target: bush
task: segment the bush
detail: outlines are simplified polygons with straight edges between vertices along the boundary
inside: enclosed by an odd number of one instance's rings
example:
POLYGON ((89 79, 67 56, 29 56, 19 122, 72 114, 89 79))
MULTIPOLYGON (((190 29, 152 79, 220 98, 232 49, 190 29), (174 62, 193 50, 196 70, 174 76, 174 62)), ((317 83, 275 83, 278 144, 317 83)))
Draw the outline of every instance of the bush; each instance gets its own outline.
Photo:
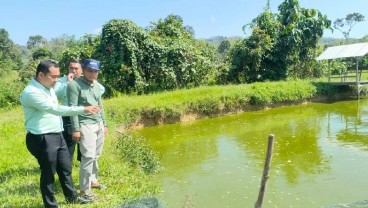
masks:
POLYGON ((319 95, 332 97, 337 94, 339 93, 348 92, 352 92, 352 90, 350 86, 345 86, 331 85, 330 83, 322 82, 313 82, 312 84, 316 87, 317 91, 318 96, 319 95))
POLYGON ((19 81, 17 77, 18 77, 18 72, 16 71, 10 71, 5 75, 1 76, 2 82, 0 82, 0 108, 5 108, 14 106, 19 105, 19 97, 21 93, 25 86, 25 84, 19 81))
POLYGON ((147 174, 153 174, 159 172, 160 168, 159 160, 154 151, 148 146, 143 137, 133 137, 131 134, 125 133, 118 138, 117 147, 122 154, 123 158, 127 161, 134 167, 140 168, 142 170, 147 174))

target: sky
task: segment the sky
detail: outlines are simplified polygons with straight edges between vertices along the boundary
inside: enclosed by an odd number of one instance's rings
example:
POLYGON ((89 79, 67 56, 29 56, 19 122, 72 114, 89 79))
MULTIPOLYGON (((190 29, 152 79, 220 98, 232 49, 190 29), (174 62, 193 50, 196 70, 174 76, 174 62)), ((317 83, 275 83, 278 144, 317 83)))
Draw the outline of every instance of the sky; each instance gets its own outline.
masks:
MULTIPOLYGON (((264 11, 267 0, 0 0, 0 27, 6 30, 9 34, 9 38, 15 43, 21 45, 26 45, 29 36, 40 35, 49 40, 65 35, 74 36, 78 39, 86 34, 99 34, 104 24, 113 19, 129 19, 142 28, 146 28, 152 22, 156 22, 160 19, 164 19, 170 14, 182 16, 184 26, 190 26, 194 29, 196 38, 209 38, 217 36, 231 37, 236 36, 245 37, 249 35, 242 32, 242 27, 251 21, 264 11)), ((368 34, 368 0, 299 0, 299 5, 304 8, 316 9, 329 18, 332 22, 339 18, 345 18, 347 14, 356 12, 365 16, 366 21, 358 23, 354 26, 350 34, 350 38, 361 38, 368 34)), ((333 32, 325 30, 323 37, 343 38, 342 32, 336 30, 333 32)), ((277 8, 284 0, 270 0, 271 12, 278 13, 277 8)))

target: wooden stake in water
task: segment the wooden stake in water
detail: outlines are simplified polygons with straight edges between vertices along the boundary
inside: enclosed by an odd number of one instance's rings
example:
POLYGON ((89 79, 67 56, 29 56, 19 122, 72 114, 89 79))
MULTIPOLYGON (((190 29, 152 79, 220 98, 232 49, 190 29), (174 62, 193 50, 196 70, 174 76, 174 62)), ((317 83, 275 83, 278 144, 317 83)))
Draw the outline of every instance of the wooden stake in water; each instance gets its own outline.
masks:
POLYGON ((269 177, 268 173, 269 171, 272 158, 273 147, 274 143, 275 136, 272 134, 271 133, 268 137, 268 146, 266 155, 265 166, 264 165, 263 175, 260 188, 257 202, 256 202, 254 207, 257 208, 262 208, 263 200, 265 192, 266 187, 266 183, 269 177))

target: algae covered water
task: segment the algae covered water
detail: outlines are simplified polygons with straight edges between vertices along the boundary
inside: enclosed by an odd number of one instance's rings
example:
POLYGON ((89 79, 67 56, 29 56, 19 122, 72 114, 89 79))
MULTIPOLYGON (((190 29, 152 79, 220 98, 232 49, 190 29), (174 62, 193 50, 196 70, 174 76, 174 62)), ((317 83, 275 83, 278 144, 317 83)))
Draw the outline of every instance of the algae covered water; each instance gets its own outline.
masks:
POLYGON ((199 120, 194 122, 145 128, 136 132, 147 139, 159 156, 164 169, 159 176, 160 183, 163 191, 160 197, 172 208, 184 207, 213 208, 234 208, 253 207, 257 199, 266 155, 268 135, 272 133, 276 137, 274 146, 272 162, 263 203, 264 207, 278 207, 282 208, 291 207, 302 208, 321 207, 364 200, 368 198, 368 100, 332 102, 328 103, 314 103, 303 105, 283 107, 260 111, 248 112, 216 118, 199 120))

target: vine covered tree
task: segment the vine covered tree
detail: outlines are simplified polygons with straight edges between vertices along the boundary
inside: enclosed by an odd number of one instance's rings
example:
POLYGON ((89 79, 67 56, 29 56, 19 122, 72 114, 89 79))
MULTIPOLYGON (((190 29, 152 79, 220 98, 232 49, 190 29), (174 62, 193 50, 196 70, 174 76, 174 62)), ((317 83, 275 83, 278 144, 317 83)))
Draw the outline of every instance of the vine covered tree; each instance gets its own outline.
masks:
POLYGON ((214 53, 214 49, 202 42, 194 39, 190 31, 183 26, 183 22, 180 16, 170 15, 168 17, 155 23, 147 30, 141 28, 129 20, 121 20, 117 19, 111 20, 103 26, 100 43, 97 49, 96 54, 100 59, 104 68, 102 78, 107 81, 104 83, 113 91, 128 93, 146 93, 155 91, 168 90, 188 87, 197 86, 206 81, 206 76, 211 68, 214 53))
POLYGON ((153 22, 151 22, 152 26, 151 29, 150 34, 154 36, 158 36, 163 38, 167 37, 172 39, 173 38, 192 38, 194 33, 194 31, 192 27, 188 26, 184 27, 182 17, 181 17, 177 15, 169 15, 164 19, 159 19, 157 23, 153 22))

